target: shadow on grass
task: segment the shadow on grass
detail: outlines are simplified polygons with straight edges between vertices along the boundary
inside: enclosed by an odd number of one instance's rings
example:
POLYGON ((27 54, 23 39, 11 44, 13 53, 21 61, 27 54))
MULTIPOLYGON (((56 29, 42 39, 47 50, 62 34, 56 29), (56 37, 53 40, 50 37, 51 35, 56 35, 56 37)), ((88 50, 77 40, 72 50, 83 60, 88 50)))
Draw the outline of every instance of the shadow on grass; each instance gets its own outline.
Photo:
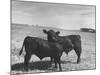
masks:
MULTIPOLYGON (((28 69, 33 70, 37 69, 40 70, 45 70, 49 68, 50 67, 51 67, 50 61, 35 61, 37 62, 33 62, 29 63, 28 69)), ((20 70, 23 70, 24 67, 24 63, 19 63, 15 64, 11 66, 11 70, 18 70, 16 71, 20 70)))
POLYGON ((70 63, 73 64, 77 64, 77 62, 65 61, 61 61, 61 64, 66 64, 70 63))
MULTIPOLYGON (((33 62, 29 63, 28 69, 33 70, 37 70, 35 69, 40 70, 49 70, 49 69, 52 65, 51 66, 50 61, 35 61, 37 62, 33 62)), ((14 70, 19 71, 23 70, 24 66, 24 64, 22 63, 19 63, 15 64, 11 66, 11 70, 14 70)), ((70 61, 61 61, 61 64, 65 64, 69 63, 76 64, 70 61)))

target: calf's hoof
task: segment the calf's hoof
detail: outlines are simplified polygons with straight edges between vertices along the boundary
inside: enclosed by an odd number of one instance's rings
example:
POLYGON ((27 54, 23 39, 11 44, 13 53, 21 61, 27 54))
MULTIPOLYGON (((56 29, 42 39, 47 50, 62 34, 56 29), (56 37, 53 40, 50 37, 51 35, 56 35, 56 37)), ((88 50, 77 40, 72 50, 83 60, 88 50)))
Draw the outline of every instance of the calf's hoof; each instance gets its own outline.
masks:
POLYGON ((62 71, 62 69, 58 70, 61 71, 62 71))
POLYGON ((28 71, 28 68, 24 68, 24 71, 28 71))
POLYGON ((78 59, 77 62, 78 65, 80 63, 80 59, 78 59))
POLYGON ((57 66, 54 66, 55 69, 57 69, 57 66))

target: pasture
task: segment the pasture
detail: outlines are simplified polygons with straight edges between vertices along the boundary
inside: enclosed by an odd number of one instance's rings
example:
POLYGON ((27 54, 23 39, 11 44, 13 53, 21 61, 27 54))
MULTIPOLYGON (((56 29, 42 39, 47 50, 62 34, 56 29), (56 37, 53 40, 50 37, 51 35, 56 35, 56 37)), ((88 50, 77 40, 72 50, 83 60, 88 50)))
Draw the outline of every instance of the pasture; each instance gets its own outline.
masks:
MULTIPOLYGON (((84 70, 88 70, 95 69, 96 67, 96 62, 95 64, 96 60, 95 60, 96 55, 95 50, 96 52, 96 38, 95 33, 83 32, 82 32, 78 30, 65 30, 54 28, 49 27, 35 26, 22 25, 16 24, 12 24, 11 27, 11 72, 12 74, 19 73, 29 73, 46 72, 54 72, 59 70, 55 70, 51 68, 50 67, 50 58, 48 57, 49 58, 45 58, 41 60, 36 56, 34 54, 31 58, 29 66, 29 71, 27 72, 23 71, 23 65, 25 52, 23 51, 22 55, 20 56, 19 57, 19 52, 22 46, 24 38, 27 36, 39 37, 40 38, 46 39, 46 35, 44 34, 42 30, 45 29, 52 29, 56 31, 60 30, 60 35, 66 35, 77 34, 81 35, 82 44, 82 48, 81 61, 79 64, 76 64, 76 61, 77 57, 73 49, 67 56, 64 52, 61 58, 61 62, 62 70, 65 71, 69 71, 84 70)), ((53 63, 52 65, 54 65, 53 63)))

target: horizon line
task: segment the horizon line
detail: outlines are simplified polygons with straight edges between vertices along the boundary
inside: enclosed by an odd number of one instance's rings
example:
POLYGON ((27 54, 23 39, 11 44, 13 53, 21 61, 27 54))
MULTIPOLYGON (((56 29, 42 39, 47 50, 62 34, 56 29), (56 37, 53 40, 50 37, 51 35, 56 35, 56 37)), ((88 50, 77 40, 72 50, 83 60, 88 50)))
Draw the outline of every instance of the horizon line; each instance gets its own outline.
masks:
POLYGON ((20 25, 21 24, 21 25, 34 26, 38 26, 45 27, 56 28, 66 30, 80 30, 82 28, 86 28, 95 29, 96 31, 96 28, 84 27, 83 27, 76 29, 70 28, 64 29, 66 28, 55 27, 43 25, 35 24, 29 24, 19 23, 10 23, 11 25, 16 24, 20 25))

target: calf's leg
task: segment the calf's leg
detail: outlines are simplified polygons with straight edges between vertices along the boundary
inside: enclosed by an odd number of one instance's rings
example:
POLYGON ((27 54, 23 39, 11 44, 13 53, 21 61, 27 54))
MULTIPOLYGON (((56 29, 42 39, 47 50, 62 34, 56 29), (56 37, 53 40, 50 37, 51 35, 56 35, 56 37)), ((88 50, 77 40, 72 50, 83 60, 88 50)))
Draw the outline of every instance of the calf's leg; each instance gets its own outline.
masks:
POLYGON ((54 58, 55 68, 57 68, 57 62, 56 58, 54 58))
POLYGON ((28 64, 31 57, 31 55, 27 54, 25 55, 24 64, 24 70, 27 71, 28 71, 28 64))
POLYGON ((74 48, 77 55, 77 65, 81 60, 80 58, 81 54, 81 48, 77 47, 79 48, 76 47, 74 48))
POLYGON ((51 58, 50 64, 52 64, 53 61, 53 57, 49 57, 51 58))
POLYGON ((60 57, 57 58, 57 62, 59 65, 59 71, 63 71, 62 70, 61 64, 60 57))
POLYGON ((81 62, 80 61, 81 51, 82 51, 81 46, 81 40, 76 40, 78 41, 75 41, 74 45, 74 49, 76 53, 78 58, 77 59, 77 63, 81 62))

